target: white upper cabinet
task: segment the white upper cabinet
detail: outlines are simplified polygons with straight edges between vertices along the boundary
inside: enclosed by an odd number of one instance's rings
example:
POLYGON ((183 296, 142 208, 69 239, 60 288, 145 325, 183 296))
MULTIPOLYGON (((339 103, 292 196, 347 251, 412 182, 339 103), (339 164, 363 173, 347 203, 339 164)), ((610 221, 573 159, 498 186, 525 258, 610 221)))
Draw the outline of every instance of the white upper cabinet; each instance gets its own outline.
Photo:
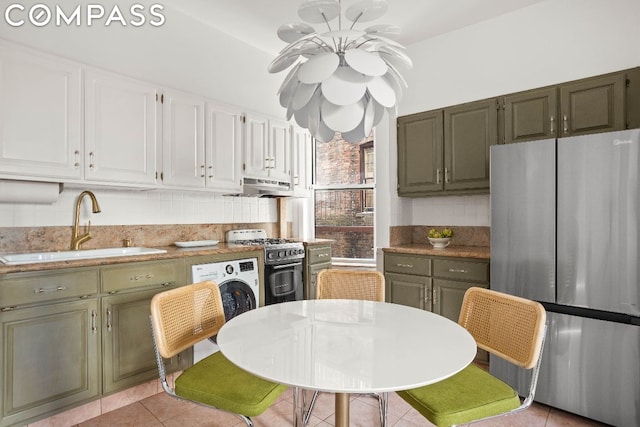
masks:
POLYGON ((0 44, 0 176, 50 180, 62 179, 67 180, 79 180, 83 176, 80 164, 82 156, 81 129, 81 69, 78 65, 65 61, 0 44))
POLYGON ((280 181, 287 182, 291 181, 291 131, 290 126, 287 122, 274 120, 269 120, 270 164, 270 171, 269 176, 280 181))
POLYGON ((267 178, 283 182, 291 182, 291 131, 288 122, 275 120, 247 113, 245 125, 244 164, 244 176, 254 178, 267 178))
POLYGON ((240 192, 242 175, 241 166, 241 126, 242 114, 240 110, 233 108, 219 105, 212 102, 207 102, 206 107, 206 165, 206 185, 217 190, 222 190, 232 192, 240 192))
POLYGON ((244 176, 255 178, 268 178, 271 164, 270 159, 269 142, 268 119, 261 116, 250 114, 245 114, 244 167, 244 176))
POLYGON ((84 168, 86 180, 130 184, 156 184, 156 137, 158 130, 158 107, 156 87, 147 83, 104 72, 93 70, 86 70, 85 75, 85 158, 84 168))
POLYGON ((311 171, 312 159, 312 149, 313 139, 308 131, 296 126, 292 126, 292 139, 291 143, 292 151, 292 187, 294 196, 305 197, 310 194, 312 179, 311 171))
POLYGON ((161 178, 164 185, 188 188, 201 188, 205 186, 206 161, 205 156, 205 100, 194 95, 173 91, 165 91, 162 104, 163 118, 163 133, 161 178))

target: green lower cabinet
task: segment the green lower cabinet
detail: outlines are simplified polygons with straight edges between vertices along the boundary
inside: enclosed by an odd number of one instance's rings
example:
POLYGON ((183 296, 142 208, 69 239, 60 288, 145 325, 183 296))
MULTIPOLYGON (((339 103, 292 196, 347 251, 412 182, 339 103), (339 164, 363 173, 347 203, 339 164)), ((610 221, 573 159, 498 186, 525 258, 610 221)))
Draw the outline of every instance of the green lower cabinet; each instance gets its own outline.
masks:
POLYGON ((0 426, 23 425, 30 421, 92 399, 100 395, 100 376, 99 329, 97 325, 98 303, 96 297, 14 310, 0 313, 2 351, 0 355, 2 394, 0 426))
MULTIPOLYGON (((104 295, 101 299, 101 318, 103 359, 102 382, 102 393, 109 394, 157 378, 157 368, 149 320, 151 299, 156 294, 185 284, 184 264, 178 261, 155 261, 124 264, 106 267, 101 270, 101 288, 104 295)), ((187 367, 191 361, 189 349, 177 356, 172 368, 178 369, 187 367)))
POLYGON ((312 244, 305 242, 305 253, 303 278, 304 290, 304 299, 315 299, 316 295, 316 284, 317 274, 322 270, 332 268, 332 249, 330 243, 322 244, 312 244))
MULTIPOLYGON (((159 290, 157 290, 110 296, 102 298, 103 342, 103 393, 107 394, 133 386, 157 378, 157 368, 149 322, 149 309, 151 299, 159 290)), ((171 365, 177 370, 181 367, 186 367, 190 359, 188 350, 177 356, 171 365)))
MULTIPOLYGON (((387 301, 434 312, 456 322, 458 321, 464 295, 467 289, 474 286, 489 288, 489 261, 462 258, 444 257, 435 257, 417 254, 407 254, 387 252, 384 255, 384 272, 386 284, 387 301)), ((479 350, 475 361, 488 363, 488 355, 484 350, 479 350)))
POLYGON ((432 310, 431 296, 432 290, 432 279, 429 277, 416 276, 404 274, 392 273, 385 273, 385 285, 388 290, 388 301, 394 303, 413 307, 429 311, 432 310))

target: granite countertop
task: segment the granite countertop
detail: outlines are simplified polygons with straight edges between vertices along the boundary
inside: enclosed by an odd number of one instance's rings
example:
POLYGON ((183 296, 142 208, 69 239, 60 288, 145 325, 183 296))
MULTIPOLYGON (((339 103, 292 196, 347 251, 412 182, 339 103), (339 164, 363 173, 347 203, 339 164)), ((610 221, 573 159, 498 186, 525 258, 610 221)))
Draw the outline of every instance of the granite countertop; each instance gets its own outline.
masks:
POLYGON ((408 244, 404 245, 399 245, 387 248, 383 248, 383 252, 390 253, 416 254, 434 256, 472 258, 486 260, 490 260, 490 248, 483 246, 456 246, 452 245, 444 249, 435 249, 429 244, 408 244))
POLYGON ((235 246, 231 247, 225 243, 219 243, 219 245, 198 247, 182 248, 174 246, 158 247, 153 248, 166 250, 166 253, 129 256, 108 257, 89 259, 83 259, 64 261, 46 262, 17 265, 5 265, 0 263, 0 275, 19 272, 38 271, 59 269, 109 265, 111 264, 171 259, 221 254, 262 250, 263 246, 235 246))

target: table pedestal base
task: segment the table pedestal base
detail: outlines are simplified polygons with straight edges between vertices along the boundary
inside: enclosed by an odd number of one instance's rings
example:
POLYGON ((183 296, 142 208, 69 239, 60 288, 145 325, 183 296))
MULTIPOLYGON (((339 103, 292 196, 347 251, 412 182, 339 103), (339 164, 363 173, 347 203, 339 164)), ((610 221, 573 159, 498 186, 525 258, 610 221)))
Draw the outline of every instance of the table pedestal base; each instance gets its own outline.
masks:
POLYGON ((349 427, 349 404, 350 394, 346 393, 335 393, 335 427, 349 427))

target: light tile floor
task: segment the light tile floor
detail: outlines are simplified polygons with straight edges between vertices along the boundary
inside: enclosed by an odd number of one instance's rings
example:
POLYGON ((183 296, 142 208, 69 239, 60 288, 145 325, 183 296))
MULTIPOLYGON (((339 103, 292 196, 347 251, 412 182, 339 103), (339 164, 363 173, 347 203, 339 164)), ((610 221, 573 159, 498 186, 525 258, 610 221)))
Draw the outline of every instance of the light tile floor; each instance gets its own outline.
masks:
MULTIPOLYGON (((162 392, 145 399, 81 423, 76 427, 111 427, 115 426, 148 427, 239 427, 245 425, 243 421, 234 415, 174 399, 162 392)), ((516 427, 586 427, 605 426, 603 424, 539 404, 535 403, 522 413, 473 425, 480 427, 501 426, 516 427)), ((292 391, 288 390, 266 411, 262 415, 252 418, 256 427, 280 427, 292 425, 293 405, 292 391)), ((434 426, 394 393, 389 393, 389 409, 388 416, 389 426, 399 427, 434 426)), ((352 396, 350 411, 351 427, 370 427, 379 425, 377 399, 365 396, 352 396)), ((334 425, 334 400, 332 394, 320 393, 309 425, 313 427, 328 427, 334 425)))

